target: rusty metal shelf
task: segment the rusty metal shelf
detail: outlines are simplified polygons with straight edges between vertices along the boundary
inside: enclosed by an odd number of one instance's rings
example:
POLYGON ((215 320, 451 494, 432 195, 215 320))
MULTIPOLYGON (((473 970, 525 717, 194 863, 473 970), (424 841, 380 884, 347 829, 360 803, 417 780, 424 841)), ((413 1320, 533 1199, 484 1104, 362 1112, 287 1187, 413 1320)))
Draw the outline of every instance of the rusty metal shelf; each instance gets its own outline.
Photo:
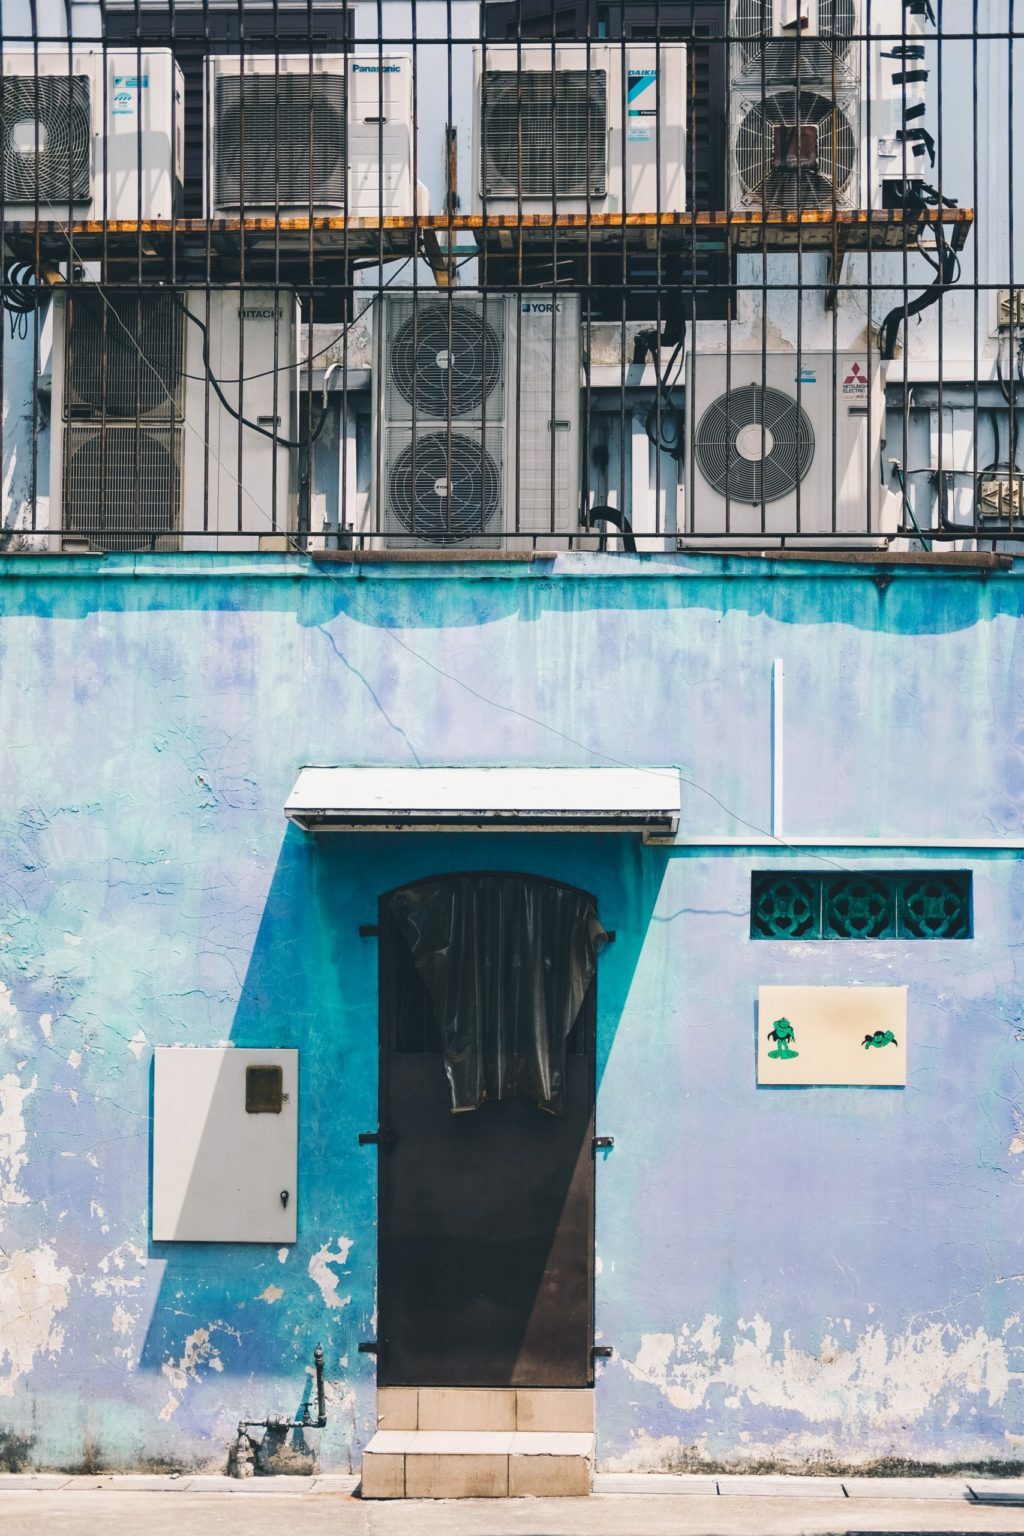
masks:
POLYGON ((461 236, 471 236, 480 250, 507 252, 553 248, 566 253, 592 250, 683 251, 692 249, 746 251, 822 251, 832 256, 832 280, 837 282, 843 259, 849 252, 914 250, 940 224, 955 251, 963 248, 975 219, 972 209, 944 209, 906 215, 901 211, 807 212, 701 212, 677 214, 541 214, 435 215, 386 219, 315 217, 153 221, 9 222, 4 225, 5 255, 38 267, 75 261, 100 263, 102 281, 145 280, 278 282, 304 284, 348 281, 353 268, 424 254, 440 282, 446 279, 450 258, 445 251, 461 236))

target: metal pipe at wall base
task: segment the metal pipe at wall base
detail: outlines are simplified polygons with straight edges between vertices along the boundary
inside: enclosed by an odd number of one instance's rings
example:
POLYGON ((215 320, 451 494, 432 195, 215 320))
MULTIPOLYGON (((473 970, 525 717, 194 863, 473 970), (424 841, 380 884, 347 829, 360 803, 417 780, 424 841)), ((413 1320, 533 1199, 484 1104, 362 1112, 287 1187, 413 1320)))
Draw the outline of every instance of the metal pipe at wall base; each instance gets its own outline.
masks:
POLYGON ((259 1420, 245 1419, 239 1421, 236 1438, 229 1451, 229 1475, 243 1479, 255 1475, 255 1463, 259 1445, 248 1432, 253 1428, 283 1434, 292 1429, 321 1429, 327 1426, 325 1383, 324 1378, 324 1351, 319 1342, 314 1351, 314 1367, 316 1387, 317 1417, 312 1418, 308 1400, 304 1405, 301 1417, 293 1418, 286 1415, 269 1415, 259 1420))

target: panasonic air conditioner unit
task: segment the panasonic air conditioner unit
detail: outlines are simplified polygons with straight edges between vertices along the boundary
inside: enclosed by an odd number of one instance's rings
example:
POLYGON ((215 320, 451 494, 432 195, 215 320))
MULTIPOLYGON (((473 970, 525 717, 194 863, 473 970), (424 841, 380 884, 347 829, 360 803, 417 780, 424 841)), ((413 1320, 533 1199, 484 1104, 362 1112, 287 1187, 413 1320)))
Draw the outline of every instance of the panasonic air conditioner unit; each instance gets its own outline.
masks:
POLYGON ((881 484, 881 455, 886 423, 882 367, 863 353, 753 352, 705 353, 690 356, 687 391, 689 468, 687 486, 686 545, 775 548, 784 536, 787 546, 878 546, 896 535, 899 501, 881 484))
POLYGON ((84 51, 50 46, 36 51, 4 51, 0 78, 0 173, 6 217, 13 219, 51 221, 71 218, 115 221, 172 219, 178 209, 181 191, 184 140, 183 77, 169 50, 84 51))
POLYGON ((413 214, 412 62, 408 56, 371 54, 215 56, 208 61, 208 206, 212 216, 266 215, 280 211, 317 216, 407 217, 413 214))
POLYGON ((578 296, 395 296, 379 300, 375 321, 374 354, 375 415, 374 486, 362 532, 389 547, 530 548, 545 534, 562 544, 579 531, 580 477, 580 322, 578 296))
POLYGON ((921 65, 923 18, 900 0, 875 0, 870 9, 871 37, 866 38, 867 10, 860 0, 797 0, 780 10, 781 0, 735 0, 732 21, 734 38, 730 112, 730 206, 737 210, 829 212, 902 207, 908 183, 920 182, 929 136, 923 129, 925 69, 921 65), (797 14, 808 23, 803 29, 792 25, 797 14))
POLYGON ((258 548, 261 536, 289 531, 295 526, 291 447, 297 433, 297 306, 292 290, 229 289, 187 292, 129 292, 84 286, 54 295, 51 427, 51 522, 62 530, 64 542, 114 552, 191 548, 239 550, 258 548), (231 407, 262 431, 241 424, 219 399, 211 375, 231 407), (204 358, 204 332, 187 316, 186 309, 206 327, 208 360, 204 358))
POLYGON ((478 141, 474 162, 474 211, 515 212, 520 205, 529 211, 577 214, 683 212, 686 207, 687 54, 684 43, 552 45, 536 43, 478 46, 475 51, 475 92, 478 141))

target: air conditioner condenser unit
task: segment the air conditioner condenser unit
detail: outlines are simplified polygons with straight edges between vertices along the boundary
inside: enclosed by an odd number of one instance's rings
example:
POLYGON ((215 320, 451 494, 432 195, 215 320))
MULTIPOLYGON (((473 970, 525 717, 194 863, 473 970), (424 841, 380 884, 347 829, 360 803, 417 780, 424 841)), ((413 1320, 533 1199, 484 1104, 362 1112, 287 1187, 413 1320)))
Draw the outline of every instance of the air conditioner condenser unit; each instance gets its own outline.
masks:
POLYGON ((29 51, 4 50, 0 78, 0 173, 6 217, 20 220, 65 221, 69 218, 120 221, 172 219, 180 206, 184 144, 184 90, 182 74, 169 49, 93 51, 53 47, 29 51))
POLYGON ((858 47, 856 40, 859 18, 856 0, 732 0, 731 35, 734 40, 733 79, 773 84, 824 81, 830 82, 856 67, 858 47))
POLYGON ((408 55, 355 54, 213 56, 208 63, 208 207, 212 217, 264 216, 278 212, 312 216, 410 217, 414 212, 412 62, 408 55))
POLYGON ((50 476, 50 526, 62 529, 62 542, 112 552, 182 549, 239 551, 259 548, 261 537, 294 529, 295 497, 292 444, 297 436, 297 303, 292 290, 209 290, 130 292, 83 286, 54 295, 50 476), (232 409, 262 430, 243 425, 219 399, 212 378, 232 409), (205 333, 186 312, 202 321, 205 333))
POLYGON ((475 117, 478 139, 474 162, 474 211, 509 214, 522 207, 528 211, 579 214, 683 212, 686 208, 687 45, 665 42, 621 45, 489 45, 475 49, 475 117))
POLYGON ((709 547, 776 547, 785 539, 786 547, 881 546, 897 533, 900 501, 881 485, 881 458, 885 429, 885 399, 882 366, 864 353, 754 352, 711 353, 704 351, 689 358, 687 394, 687 496, 685 544, 709 547))
POLYGON ((360 533, 385 546, 404 548, 530 548, 549 539, 564 547, 579 531, 580 483, 580 332, 578 296, 414 296, 395 295, 378 302, 375 317, 374 357, 375 423, 373 492, 360 533))

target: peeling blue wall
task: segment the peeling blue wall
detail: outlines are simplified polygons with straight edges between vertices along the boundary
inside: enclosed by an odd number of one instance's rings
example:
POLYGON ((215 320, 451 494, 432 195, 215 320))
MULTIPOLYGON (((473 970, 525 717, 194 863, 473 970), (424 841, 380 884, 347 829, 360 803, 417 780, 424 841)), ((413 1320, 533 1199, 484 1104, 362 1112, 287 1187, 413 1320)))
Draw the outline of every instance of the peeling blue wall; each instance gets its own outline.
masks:
POLYGON ((1022 836, 1023 581, 1017 573, 889 567, 887 586, 869 568, 732 558, 579 558, 533 563, 312 565, 299 558, 199 556, 7 559, 0 594, 3 771, 0 896, 0 1454, 38 1466, 222 1465, 238 1418, 297 1406, 314 1342, 324 1341, 331 1393, 321 1464, 346 1469, 372 1430, 374 1364, 356 1346, 374 1333, 375 1153, 355 1140, 376 1122, 376 952, 357 927, 374 919, 378 893, 440 869, 512 867, 562 878, 593 891, 619 940, 601 960, 598 1127, 616 1138, 598 1170, 598 1330, 616 1351, 598 1378, 599 1443, 605 1466, 859 1462, 894 1454, 928 1462, 1017 1459, 1024 1444, 1024 1117, 1020 961, 1024 884, 1014 852, 844 848, 842 839, 1022 836), (786 833, 839 844, 810 852, 744 847, 645 848, 624 837, 331 837, 320 844, 285 826, 281 807, 301 763, 679 764, 685 777, 683 829, 696 838, 756 836, 769 822, 770 669, 776 656, 786 665, 786 833), (300 1238, 293 1248, 152 1244, 148 1235, 152 1047, 223 1042, 300 1048, 300 1238), (954 865, 974 870, 975 938, 959 943, 750 944, 750 868, 816 866, 820 858, 848 868, 954 865), (911 991, 907 1090, 756 1090, 753 1005, 761 982, 905 982, 911 991))

